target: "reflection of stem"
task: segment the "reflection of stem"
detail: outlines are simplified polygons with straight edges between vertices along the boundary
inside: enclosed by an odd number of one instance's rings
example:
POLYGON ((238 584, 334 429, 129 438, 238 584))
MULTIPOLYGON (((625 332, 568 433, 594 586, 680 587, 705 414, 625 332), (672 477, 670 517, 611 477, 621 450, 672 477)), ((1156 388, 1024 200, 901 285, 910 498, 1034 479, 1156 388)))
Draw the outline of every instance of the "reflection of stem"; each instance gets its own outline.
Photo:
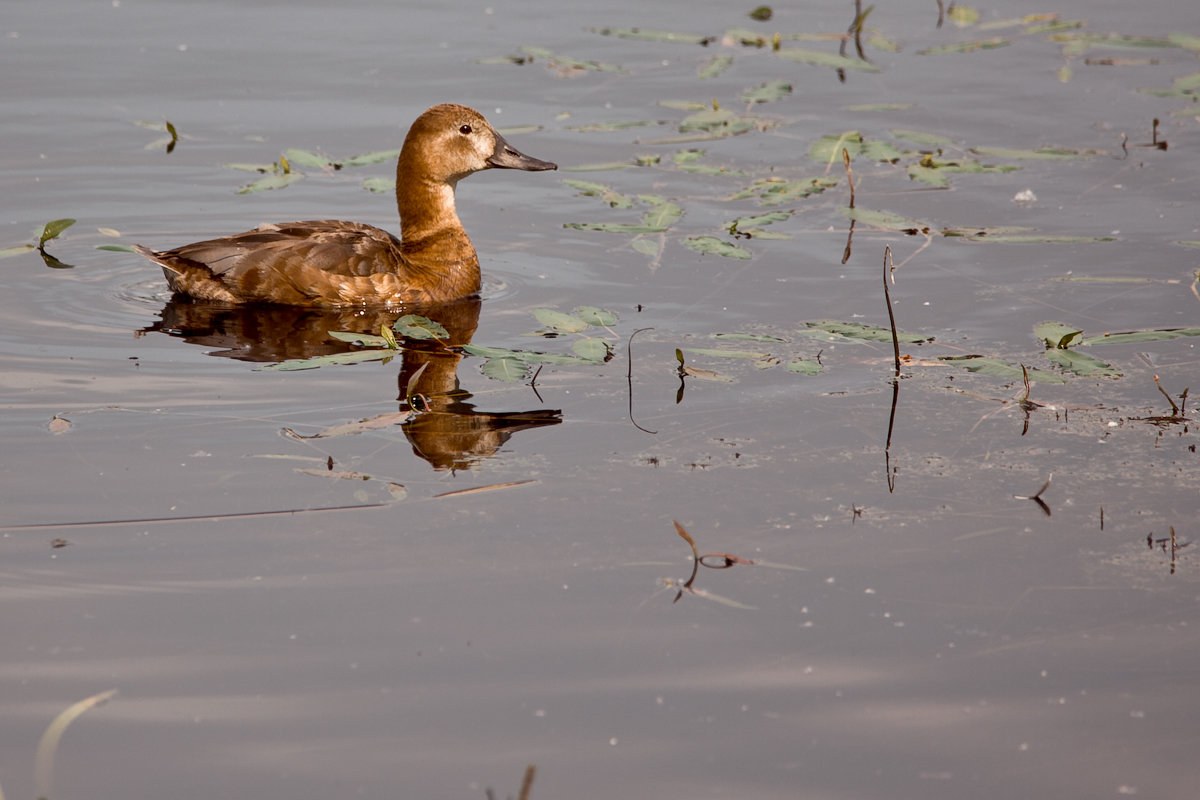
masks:
POLYGON ((88 710, 102 704, 118 693, 115 689, 97 694, 74 704, 59 714, 47 728, 38 744, 35 759, 36 764, 35 772, 36 797, 47 798, 51 795, 51 785, 54 759, 59 742, 67 727, 77 718, 88 710))
POLYGON ((694 541, 681 524, 673 520, 673 523, 678 534, 690 545, 693 555, 693 570, 688 580, 682 586, 673 602, 677 602, 682 595, 684 590, 690 590, 693 583, 697 575, 700 563, 700 556, 694 541))
POLYGON ((888 312, 894 350, 895 377, 900 378, 900 352, 898 342, 898 335, 892 305, 890 298, 889 279, 894 279, 893 274, 895 269, 892 263, 892 254, 889 246, 885 247, 884 271, 883 275, 884 283, 885 300, 888 312))
POLYGON ((898 468, 893 468, 890 462, 890 449, 894 425, 898 403, 899 385, 899 379, 893 379, 892 383, 893 387, 893 394, 889 418, 889 423, 885 448, 885 468, 889 492, 894 493, 896 482, 896 476, 898 468))
POLYGON ((850 192, 849 208, 855 208, 855 189, 850 162, 850 157, 847 148, 843 147, 842 152, 843 162, 845 169, 850 192))
POLYGON ((654 435, 657 431, 650 430, 643 427, 637 423, 633 416, 632 375, 632 338, 642 331, 655 330, 652 328, 643 328, 635 330, 631 333, 627 344, 627 382, 628 392, 629 414, 630 420, 633 425, 644 432, 654 435))

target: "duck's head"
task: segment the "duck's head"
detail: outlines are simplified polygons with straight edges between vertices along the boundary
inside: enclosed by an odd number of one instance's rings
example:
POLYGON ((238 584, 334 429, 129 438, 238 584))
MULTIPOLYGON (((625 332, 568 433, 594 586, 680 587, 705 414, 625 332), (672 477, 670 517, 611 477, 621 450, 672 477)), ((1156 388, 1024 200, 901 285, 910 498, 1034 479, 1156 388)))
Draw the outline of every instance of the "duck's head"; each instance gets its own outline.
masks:
POLYGON ((461 179, 475 172, 491 168, 503 168, 537 171, 558 169, 556 164, 525 155, 508 144, 478 111, 465 106, 454 104, 440 104, 432 107, 418 117, 407 134, 400 158, 400 171, 453 186, 461 179))

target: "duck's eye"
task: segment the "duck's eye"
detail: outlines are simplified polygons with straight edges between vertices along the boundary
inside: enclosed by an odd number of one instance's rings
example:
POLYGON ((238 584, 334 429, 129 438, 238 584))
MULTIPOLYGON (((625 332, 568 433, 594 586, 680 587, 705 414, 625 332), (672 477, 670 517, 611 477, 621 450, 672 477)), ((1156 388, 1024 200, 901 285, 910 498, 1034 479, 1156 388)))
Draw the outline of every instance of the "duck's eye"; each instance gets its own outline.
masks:
POLYGON ((460 133, 467 135, 471 134, 473 131, 472 127, 468 124, 463 124, 459 129, 460 133))

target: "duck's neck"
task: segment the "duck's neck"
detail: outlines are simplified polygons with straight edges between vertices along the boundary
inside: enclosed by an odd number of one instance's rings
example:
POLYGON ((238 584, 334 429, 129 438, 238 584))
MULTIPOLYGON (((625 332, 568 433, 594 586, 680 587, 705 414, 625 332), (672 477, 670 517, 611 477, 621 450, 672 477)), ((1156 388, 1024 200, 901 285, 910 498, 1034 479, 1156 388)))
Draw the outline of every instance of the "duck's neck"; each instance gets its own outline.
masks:
POLYGON ((412 169, 407 169, 402 157, 397 168, 396 195, 401 225, 401 237, 406 255, 419 257, 427 252, 430 257, 444 263, 455 262, 478 265, 477 256, 456 212, 454 184, 429 178, 412 169))

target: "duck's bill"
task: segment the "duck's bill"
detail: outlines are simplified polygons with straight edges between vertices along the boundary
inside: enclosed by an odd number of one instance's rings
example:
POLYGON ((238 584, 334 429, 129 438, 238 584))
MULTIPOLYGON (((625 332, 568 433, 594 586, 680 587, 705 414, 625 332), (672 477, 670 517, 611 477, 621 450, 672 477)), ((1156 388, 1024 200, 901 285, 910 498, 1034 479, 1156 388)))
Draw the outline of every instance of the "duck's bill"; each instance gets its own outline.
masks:
POLYGON ((534 171, 557 170, 557 164, 528 156, 515 149, 497 134, 495 152, 486 160, 491 167, 518 169, 528 171, 534 171))

